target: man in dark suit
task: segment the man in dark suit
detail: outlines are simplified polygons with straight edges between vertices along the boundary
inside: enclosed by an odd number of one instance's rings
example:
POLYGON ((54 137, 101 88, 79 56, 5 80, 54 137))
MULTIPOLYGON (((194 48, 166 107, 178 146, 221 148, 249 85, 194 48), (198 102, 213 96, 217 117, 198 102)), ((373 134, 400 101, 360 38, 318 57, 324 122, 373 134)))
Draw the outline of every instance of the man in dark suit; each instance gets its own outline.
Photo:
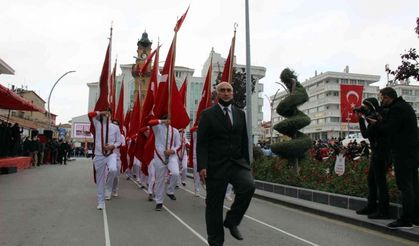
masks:
POLYGON ((380 97, 381 105, 388 108, 388 111, 384 118, 376 120, 370 119, 368 124, 377 125, 377 134, 389 137, 390 148, 394 166, 397 186, 401 193, 403 211, 399 219, 387 225, 391 229, 412 229, 412 224, 419 225, 419 195, 418 172, 418 161, 417 151, 419 147, 417 141, 418 135, 417 120, 415 112, 409 103, 405 101, 402 97, 398 97, 396 91, 390 87, 386 87, 380 90, 380 97))
POLYGON ((250 171, 248 137, 245 116, 244 112, 232 105, 233 91, 232 85, 226 82, 222 82, 217 85, 216 90, 219 103, 202 112, 199 122, 197 136, 197 156, 198 170, 202 180, 206 185, 207 196, 206 197, 206 222, 209 245, 223 245, 224 239, 224 231, 223 226, 229 229, 232 236, 239 240, 243 239, 238 227, 249 205, 255 190, 254 180, 250 171), (234 190, 235 198, 230 211, 227 212, 226 217, 223 224, 223 204, 226 190, 228 183, 232 183, 234 190))

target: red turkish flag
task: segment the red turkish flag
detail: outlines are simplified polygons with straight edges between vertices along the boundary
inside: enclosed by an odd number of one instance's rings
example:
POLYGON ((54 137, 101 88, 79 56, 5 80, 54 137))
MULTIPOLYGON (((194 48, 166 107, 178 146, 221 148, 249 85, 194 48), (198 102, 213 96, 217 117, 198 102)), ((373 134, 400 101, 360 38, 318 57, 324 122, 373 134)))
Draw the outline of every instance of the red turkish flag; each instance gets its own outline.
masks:
POLYGON ((132 138, 135 136, 140 128, 141 106, 140 97, 139 92, 136 92, 135 95, 133 108, 130 119, 130 124, 129 129, 127 135, 127 137, 132 138))
MULTIPOLYGON (((160 45, 156 50, 151 76, 148 86, 147 92, 142 109, 140 129, 146 128, 148 126, 148 122, 154 117, 153 113, 153 109, 155 101, 159 71, 159 53, 160 45)), ((134 151, 134 155, 142 162, 142 170, 145 174, 149 173, 147 168, 154 155, 154 136, 152 130, 148 137, 140 130, 137 136, 136 141, 136 147, 134 151), (152 146, 153 148, 149 147, 152 146), (152 141, 152 143, 149 142, 152 141)))
POLYGON ((183 104, 182 99, 177 88, 174 72, 175 57, 176 51, 176 35, 175 35, 168 53, 166 59, 162 72, 161 80, 158 87, 154 110, 154 113, 157 118, 159 118, 167 114, 171 121, 171 125, 175 128, 179 129, 186 128, 190 121, 189 117, 183 104), (170 86, 170 92, 168 91, 170 86), (170 113, 169 111, 170 106, 170 113))
POLYGON ((212 70, 213 69, 212 62, 212 56, 211 59, 210 63, 206 77, 202 91, 201 96, 201 100, 198 107, 196 115, 194 124, 194 128, 198 127, 199 120, 201 112, 207 108, 211 107, 211 90, 212 70))
POLYGON ((108 86, 110 74, 110 66, 111 46, 111 41, 110 41, 107 49, 105 58, 100 77, 99 86, 99 97, 94 108, 94 111, 102 111, 106 110, 109 106, 108 97, 108 86))
POLYGON ((110 86, 109 93, 110 91, 109 99, 110 107, 112 111, 112 117, 115 118, 116 110, 116 75, 117 61, 115 61, 114 67, 111 74, 110 81, 110 86))
POLYGON ((351 85, 341 84, 340 87, 340 92, 341 114, 341 122, 355 123, 358 122, 358 119, 353 111, 354 107, 358 107, 362 104, 362 100, 363 86, 359 85, 351 85))
POLYGON ((229 53, 224 65, 221 81, 219 82, 226 82, 230 83, 232 82, 233 66, 234 55, 235 45, 235 31, 232 39, 230 48, 229 53))
MULTIPOLYGON (((115 114, 114 112, 114 117, 119 123, 119 125, 121 133, 123 133, 124 119, 124 78, 122 78, 122 79, 119 96, 117 108, 115 114)), ((124 134, 125 136, 125 133, 124 134)))
POLYGON ((184 20, 185 19, 189 9, 189 5, 186 11, 177 22, 175 27, 174 30, 176 32, 178 32, 184 20))
POLYGON ((185 79, 179 91, 179 93, 182 99, 182 101, 185 107, 186 107, 187 91, 187 77, 185 77, 185 79))

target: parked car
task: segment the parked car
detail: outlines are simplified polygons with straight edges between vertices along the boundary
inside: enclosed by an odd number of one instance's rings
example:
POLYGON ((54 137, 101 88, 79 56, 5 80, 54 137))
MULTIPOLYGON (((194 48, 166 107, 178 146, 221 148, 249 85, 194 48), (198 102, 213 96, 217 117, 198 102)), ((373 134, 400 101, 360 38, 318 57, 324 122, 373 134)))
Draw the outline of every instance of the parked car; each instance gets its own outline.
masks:
POLYGON ((365 141, 368 145, 369 144, 369 140, 365 138, 363 138, 361 133, 353 133, 355 134, 350 134, 347 136, 342 141, 342 145, 346 147, 348 144, 355 141, 356 141, 358 145, 359 143, 360 145, 361 141, 365 141))

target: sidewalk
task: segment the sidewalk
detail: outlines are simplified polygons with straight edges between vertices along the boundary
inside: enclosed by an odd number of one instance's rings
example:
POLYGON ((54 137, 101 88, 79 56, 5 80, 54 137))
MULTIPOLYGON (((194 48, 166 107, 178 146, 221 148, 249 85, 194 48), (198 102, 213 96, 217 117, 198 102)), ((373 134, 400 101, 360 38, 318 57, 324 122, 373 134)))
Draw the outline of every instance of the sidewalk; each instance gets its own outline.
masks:
MULTIPOLYGON (((407 239, 419 242, 419 227, 417 226, 410 230, 391 230, 385 226, 394 220, 372 220, 367 218, 367 216, 357 215, 354 210, 332 206, 333 205, 328 205, 293 197, 287 195, 283 195, 273 192, 265 191, 257 186, 257 188, 254 197, 272 202, 291 207, 312 213, 338 220, 355 225, 360 226, 401 237, 407 239)), ((261 181, 256 181, 257 183, 261 181)))

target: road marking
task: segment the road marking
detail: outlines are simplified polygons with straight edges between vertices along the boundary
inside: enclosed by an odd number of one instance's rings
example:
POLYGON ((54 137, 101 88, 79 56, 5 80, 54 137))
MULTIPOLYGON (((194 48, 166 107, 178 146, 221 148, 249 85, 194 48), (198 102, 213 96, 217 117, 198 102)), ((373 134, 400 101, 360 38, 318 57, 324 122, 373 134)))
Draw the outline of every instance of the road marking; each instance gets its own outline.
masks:
POLYGON ((103 211, 104 229, 105 233, 105 245, 107 246, 111 246, 109 232, 108 222, 106 210, 106 205, 105 208, 101 211, 103 211))
MULTIPOLYGON (((171 215, 188 229, 202 241, 207 245, 209 245, 206 239, 196 231, 184 221, 173 212, 164 205, 163 204, 163 208, 168 211, 171 215)), ((141 189, 141 185, 136 182, 132 177, 129 177, 131 181, 135 184, 142 190, 147 194, 148 194, 148 192, 142 188, 141 189)))
MULTIPOLYGON (((293 234, 280 229, 274 226, 268 224, 264 222, 250 216, 246 215, 243 215, 247 218, 270 228, 277 231, 287 235, 291 237, 306 243, 313 246, 319 246, 319 245, 312 242, 304 239, 293 234)), ((194 192, 185 188, 181 187, 181 189, 186 191, 192 194, 194 194, 194 192)), ((230 208, 224 205, 224 208, 230 210, 230 208)), ((204 199, 206 198, 200 195, 198 196, 204 199)))

